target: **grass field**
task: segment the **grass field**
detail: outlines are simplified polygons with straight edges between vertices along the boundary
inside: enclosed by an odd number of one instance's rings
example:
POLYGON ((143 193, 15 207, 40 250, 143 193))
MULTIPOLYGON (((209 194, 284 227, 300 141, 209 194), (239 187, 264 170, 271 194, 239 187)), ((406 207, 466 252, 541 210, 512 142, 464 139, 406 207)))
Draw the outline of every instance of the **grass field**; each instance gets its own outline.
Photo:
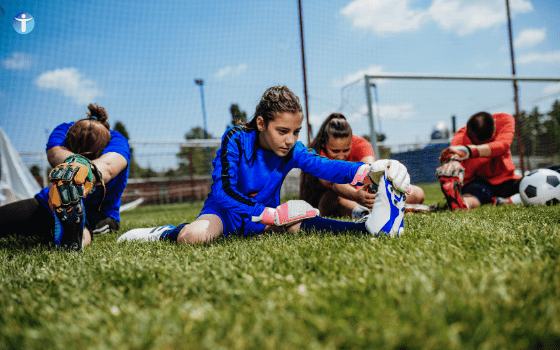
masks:
MULTIPOLYGON (((405 215, 406 234, 398 239, 374 239, 354 231, 339 235, 310 233, 278 234, 220 239, 209 245, 180 246, 166 242, 115 244, 118 235, 132 228, 181 223, 195 218, 202 204, 147 206, 124 213, 121 232, 100 237, 80 253, 61 252, 23 239, 8 238, 0 240, 0 349, 296 349, 300 348, 321 349, 560 349, 560 207, 488 206, 468 212, 446 212, 405 215)), ((443 199, 437 185, 424 186, 428 205, 443 199)))

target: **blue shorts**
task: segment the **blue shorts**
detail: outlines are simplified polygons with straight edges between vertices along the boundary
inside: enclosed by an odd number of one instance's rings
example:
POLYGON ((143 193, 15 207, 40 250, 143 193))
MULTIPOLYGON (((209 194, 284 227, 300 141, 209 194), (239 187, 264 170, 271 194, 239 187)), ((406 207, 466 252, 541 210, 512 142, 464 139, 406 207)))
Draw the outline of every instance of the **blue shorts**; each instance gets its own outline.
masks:
POLYGON ((265 224, 252 222, 249 217, 245 217, 227 210, 221 206, 215 201, 215 200, 211 193, 205 202, 199 215, 210 214, 217 215, 221 220, 223 224, 223 233, 226 238, 231 234, 239 233, 247 235, 257 234, 262 232, 266 226, 265 224))

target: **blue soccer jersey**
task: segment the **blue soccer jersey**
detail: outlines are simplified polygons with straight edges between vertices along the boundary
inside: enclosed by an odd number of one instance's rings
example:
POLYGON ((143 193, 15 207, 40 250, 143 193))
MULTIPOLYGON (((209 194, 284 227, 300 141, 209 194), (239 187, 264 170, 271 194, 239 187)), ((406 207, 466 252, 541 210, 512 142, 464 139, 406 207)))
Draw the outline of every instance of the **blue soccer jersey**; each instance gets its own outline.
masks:
MULTIPOLYGON (((100 212, 120 222, 119 210, 121 203, 121 197, 127 183, 131 154, 128 140, 120 133, 114 130, 110 131, 111 137, 110 141, 103 151, 102 155, 110 152, 114 152, 123 156, 127 162, 127 167, 116 176, 105 184, 106 188, 106 193, 103 199, 103 188, 97 185, 84 200, 84 205, 86 209, 86 214, 94 212, 100 212)), ((66 136, 69 129, 75 123, 63 123, 55 128, 49 137, 46 149, 48 150, 53 147, 58 146, 66 147, 66 136)), ((41 190, 35 197, 44 205, 48 208, 48 197, 49 187, 41 190)))
POLYGON ((266 207, 277 207, 280 203, 280 190, 283 182, 290 169, 299 168, 319 178, 336 183, 351 183, 358 169, 364 163, 333 160, 318 155, 312 150, 305 147, 301 142, 297 142, 288 155, 282 158, 271 151, 267 151, 258 147, 257 133, 239 126, 228 129, 223 137, 221 145, 213 162, 214 168, 212 175, 213 183, 211 192, 200 215, 213 214, 220 216, 224 225, 224 236, 240 230, 247 234, 260 232, 264 229, 265 225, 251 223, 251 217, 260 215, 266 207))

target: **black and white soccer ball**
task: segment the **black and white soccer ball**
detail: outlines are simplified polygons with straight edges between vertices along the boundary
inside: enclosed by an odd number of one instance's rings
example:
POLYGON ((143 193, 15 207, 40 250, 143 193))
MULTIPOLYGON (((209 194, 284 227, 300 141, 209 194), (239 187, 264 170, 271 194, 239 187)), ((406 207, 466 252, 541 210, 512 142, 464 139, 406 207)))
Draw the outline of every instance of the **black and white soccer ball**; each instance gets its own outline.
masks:
POLYGON ((520 195, 522 200, 525 205, 540 205, 544 204, 548 205, 552 205, 560 203, 560 173, 550 169, 537 169, 532 171, 521 180, 520 185, 520 195))

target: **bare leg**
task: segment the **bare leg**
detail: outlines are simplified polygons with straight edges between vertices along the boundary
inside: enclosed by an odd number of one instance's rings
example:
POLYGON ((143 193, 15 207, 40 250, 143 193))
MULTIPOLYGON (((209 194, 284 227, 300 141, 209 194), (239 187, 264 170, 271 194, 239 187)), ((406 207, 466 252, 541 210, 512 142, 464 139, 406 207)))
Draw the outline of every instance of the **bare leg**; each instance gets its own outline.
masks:
POLYGON ((469 206, 469 210, 472 209, 476 208, 482 205, 478 198, 470 194, 464 194, 463 197, 465 201, 468 205, 469 206))
POLYGON ((85 246, 91 243, 91 234, 87 228, 84 228, 83 237, 83 246, 85 246))
POLYGON ((406 197, 406 199, 405 203, 408 204, 422 204, 424 200, 424 191, 419 187, 415 185, 410 185, 412 190, 411 194, 406 197))
POLYGON ((201 242, 207 243, 222 235, 223 235, 223 224, 221 220, 217 215, 211 214, 205 214, 198 217, 196 220, 182 228, 177 238, 177 243, 184 243, 191 244, 201 242))

